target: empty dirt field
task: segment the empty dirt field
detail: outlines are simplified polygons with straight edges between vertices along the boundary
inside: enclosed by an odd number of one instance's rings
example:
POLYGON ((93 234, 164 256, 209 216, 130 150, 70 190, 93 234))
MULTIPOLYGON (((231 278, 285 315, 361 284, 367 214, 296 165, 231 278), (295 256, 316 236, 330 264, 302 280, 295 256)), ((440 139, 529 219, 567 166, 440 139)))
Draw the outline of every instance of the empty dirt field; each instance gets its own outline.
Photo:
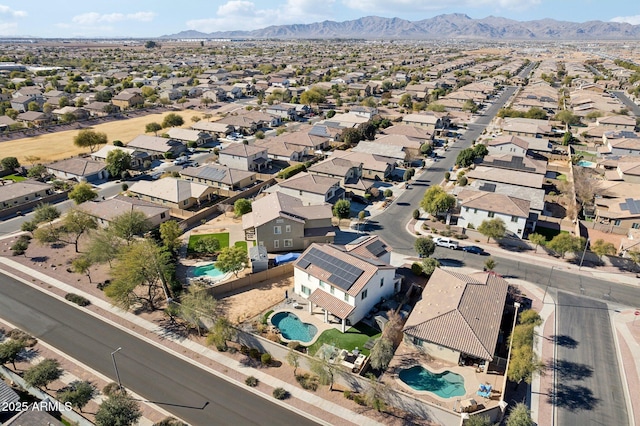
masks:
MULTIPOLYGON (((47 163, 85 153, 89 153, 89 149, 79 149, 73 144, 73 140, 79 131, 79 130, 62 131, 45 134, 9 141, 0 142, 0 158, 11 156, 16 157, 21 164, 27 165, 26 158, 30 156, 40 157, 40 163, 47 163)), ((99 124, 89 128, 97 131, 106 133, 109 143, 119 140, 126 144, 140 134, 144 134, 146 125, 153 122, 161 123, 169 112, 161 113, 156 113, 134 118, 118 120, 99 124)), ((173 112, 183 117, 185 123, 183 127, 188 127, 193 123, 192 116, 202 119, 205 112, 186 110, 173 112)))

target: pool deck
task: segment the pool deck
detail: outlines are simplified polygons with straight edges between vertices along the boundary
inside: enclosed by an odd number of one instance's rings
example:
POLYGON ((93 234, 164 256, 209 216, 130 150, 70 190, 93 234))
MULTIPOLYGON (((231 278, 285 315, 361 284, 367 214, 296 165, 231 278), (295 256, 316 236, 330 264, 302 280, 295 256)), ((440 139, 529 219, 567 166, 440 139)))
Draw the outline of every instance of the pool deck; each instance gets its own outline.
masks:
MULTIPOLYGON (((309 346, 316 342, 320 335, 325 331, 335 327, 331 324, 325 323, 316 315, 308 314, 307 305, 297 304, 303 308, 301 309, 297 309, 293 307, 295 302, 287 304, 283 302, 283 303, 274 308, 274 312, 269 316, 268 321, 271 326, 272 324, 271 320, 274 315, 283 312, 291 313, 295 315, 304 323, 308 323, 314 325, 317 329, 316 335, 308 342, 301 342, 304 346, 309 346)), ((290 342, 291 340, 285 338, 284 336, 280 335, 280 338, 285 342, 290 342)))
POLYGON ((477 372, 475 367, 463 366, 432 358, 402 342, 398 348, 394 357, 388 369, 382 377, 384 383, 395 389, 436 405, 454 411, 460 408, 460 401, 471 398, 478 402, 480 409, 497 406, 501 395, 504 376, 491 373, 477 372), (400 380, 397 374, 402 370, 410 368, 419 365, 434 373, 440 373, 447 370, 460 375, 464 378, 464 383, 466 395, 448 398, 442 398, 429 391, 419 391, 415 390, 400 380), (476 393, 481 384, 491 385, 493 390, 491 398, 483 398, 476 393))

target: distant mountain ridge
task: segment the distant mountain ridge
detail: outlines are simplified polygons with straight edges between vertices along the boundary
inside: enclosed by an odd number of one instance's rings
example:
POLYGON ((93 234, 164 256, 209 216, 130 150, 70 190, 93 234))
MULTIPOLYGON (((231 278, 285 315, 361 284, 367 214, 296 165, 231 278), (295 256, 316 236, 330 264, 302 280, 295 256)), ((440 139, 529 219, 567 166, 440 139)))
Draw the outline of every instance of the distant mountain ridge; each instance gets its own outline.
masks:
POLYGON ((580 23, 547 19, 520 22, 505 18, 491 16, 481 19, 473 19, 464 14, 446 14, 419 21, 410 21, 398 18, 389 18, 369 16, 343 22, 327 21, 305 24, 271 26, 251 31, 222 31, 207 33, 191 30, 160 37, 169 39, 200 38, 206 39, 223 38, 264 38, 287 39, 346 39, 350 38, 371 39, 482 39, 505 40, 616 40, 637 39, 640 35, 640 25, 633 25, 626 23, 595 21, 580 23))

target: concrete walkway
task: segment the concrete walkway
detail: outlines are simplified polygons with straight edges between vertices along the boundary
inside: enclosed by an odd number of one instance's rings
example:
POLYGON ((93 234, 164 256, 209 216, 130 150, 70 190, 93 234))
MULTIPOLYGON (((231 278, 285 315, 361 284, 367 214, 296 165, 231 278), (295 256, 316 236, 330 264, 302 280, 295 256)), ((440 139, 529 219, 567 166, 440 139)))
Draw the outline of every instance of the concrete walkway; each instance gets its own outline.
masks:
MULTIPOLYGON (((169 334, 162 328, 153 323, 114 306, 108 302, 84 292, 80 289, 67 284, 38 271, 23 265, 8 258, 0 257, 0 264, 29 275, 40 281, 44 282, 67 293, 76 293, 90 300, 93 305, 101 309, 112 313, 140 327, 195 353, 211 359, 229 369, 233 369, 247 376, 254 376, 267 385, 286 389, 293 397, 333 415, 341 418, 350 423, 362 425, 378 425, 379 423, 367 417, 354 412, 348 409, 267 374, 261 370, 244 366, 220 353, 183 337, 169 334)), ((104 318, 86 309, 88 314, 98 317, 116 327, 131 334, 188 362, 235 385, 239 386, 282 406, 297 412, 321 424, 329 425, 329 423, 304 411, 291 406, 285 402, 276 400, 227 376, 221 372, 205 366, 189 357, 144 336, 128 328, 104 318)), ((57 295, 47 291, 9 272, 8 275, 36 289, 46 292, 50 295, 75 307, 77 306, 57 295)))

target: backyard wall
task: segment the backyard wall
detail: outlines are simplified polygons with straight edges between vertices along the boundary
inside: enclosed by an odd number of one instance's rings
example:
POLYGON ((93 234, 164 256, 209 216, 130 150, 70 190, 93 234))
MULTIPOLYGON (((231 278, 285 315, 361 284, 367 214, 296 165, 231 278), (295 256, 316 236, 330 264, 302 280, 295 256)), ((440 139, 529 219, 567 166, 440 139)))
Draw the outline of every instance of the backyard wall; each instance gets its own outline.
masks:
POLYGON ((63 192, 55 193, 51 195, 44 197, 22 204, 12 207, 0 210, 0 219, 16 215, 19 212, 29 212, 39 204, 44 203, 49 203, 51 204, 68 199, 68 190, 63 192))
POLYGON ((235 292, 241 289, 252 287, 256 287, 257 284, 262 284, 262 282, 268 280, 285 276, 293 276, 293 263, 288 263, 263 271, 250 274, 244 277, 216 284, 212 287, 208 289, 209 294, 215 297, 220 297, 228 293, 235 292))

